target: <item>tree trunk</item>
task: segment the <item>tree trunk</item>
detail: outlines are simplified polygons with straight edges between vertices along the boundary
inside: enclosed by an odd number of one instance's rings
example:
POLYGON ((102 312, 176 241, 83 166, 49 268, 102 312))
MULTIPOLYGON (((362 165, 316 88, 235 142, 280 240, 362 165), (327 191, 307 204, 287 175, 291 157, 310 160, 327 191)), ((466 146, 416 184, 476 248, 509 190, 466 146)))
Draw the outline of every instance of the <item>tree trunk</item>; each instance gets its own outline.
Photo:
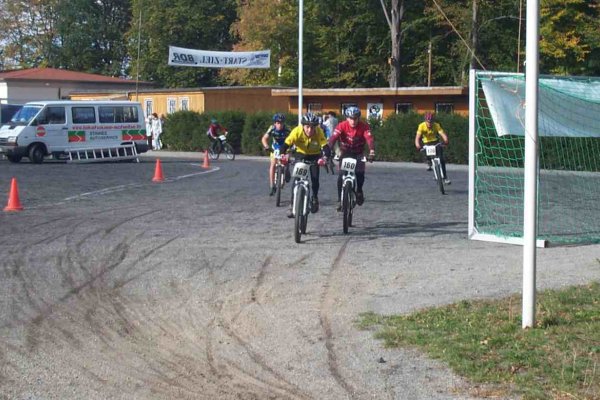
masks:
POLYGON ((404 0, 392 0, 391 19, 390 23, 391 45, 391 56, 389 61, 390 67, 389 85, 393 88, 399 87, 400 81, 400 68, 401 46, 401 27, 404 11, 404 0))
POLYGON ((477 52, 478 44, 478 29, 479 29, 477 12, 478 14, 477 4, 477 0, 472 0, 472 16, 471 39, 471 46, 472 50, 471 57, 470 68, 473 69, 477 68, 476 58, 475 57, 477 52))

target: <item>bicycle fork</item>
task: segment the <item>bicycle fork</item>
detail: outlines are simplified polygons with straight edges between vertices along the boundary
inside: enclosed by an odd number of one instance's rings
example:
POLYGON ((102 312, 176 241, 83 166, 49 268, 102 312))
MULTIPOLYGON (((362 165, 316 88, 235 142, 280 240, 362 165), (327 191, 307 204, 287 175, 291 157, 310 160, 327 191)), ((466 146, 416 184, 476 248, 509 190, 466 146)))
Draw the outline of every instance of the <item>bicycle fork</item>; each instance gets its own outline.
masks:
POLYGON ((309 206, 309 201, 310 195, 308 186, 304 183, 299 183, 294 186, 293 193, 293 198, 292 211, 294 214, 296 209, 297 193, 299 187, 303 187, 304 191, 305 191, 303 208, 302 213, 302 215, 306 215, 308 214, 309 206))

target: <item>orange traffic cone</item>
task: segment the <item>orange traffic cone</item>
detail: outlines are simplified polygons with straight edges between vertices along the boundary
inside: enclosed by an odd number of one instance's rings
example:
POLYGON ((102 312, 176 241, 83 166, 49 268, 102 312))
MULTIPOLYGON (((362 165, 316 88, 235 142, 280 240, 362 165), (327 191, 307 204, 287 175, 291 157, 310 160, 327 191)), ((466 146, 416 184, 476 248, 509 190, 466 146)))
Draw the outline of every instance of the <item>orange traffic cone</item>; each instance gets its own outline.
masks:
POLYGON ((156 161, 155 174, 152 180, 154 182, 163 182, 164 180, 164 178, 161 163, 160 159, 157 159, 156 161))
POLYGON ((204 155, 204 162, 202 167, 205 168, 210 168, 210 164, 208 150, 205 150, 204 155))
POLYGON ((11 185, 8 202, 7 206, 4 209, 4 211, 22 211, 23 209, 22 205, 21 205, 18 192, 18 188, 16 178, 13 177, 11 181, 11 185))

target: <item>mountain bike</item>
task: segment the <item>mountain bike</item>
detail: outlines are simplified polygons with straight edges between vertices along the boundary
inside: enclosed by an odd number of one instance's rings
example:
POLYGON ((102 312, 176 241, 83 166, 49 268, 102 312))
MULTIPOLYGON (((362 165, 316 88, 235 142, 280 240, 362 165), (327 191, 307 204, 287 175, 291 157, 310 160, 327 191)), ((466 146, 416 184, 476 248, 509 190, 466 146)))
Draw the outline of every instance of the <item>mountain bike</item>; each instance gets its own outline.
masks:
POLYGON ((223 134, 218 136, 211 145, 208 150, 210 158, 214 161, 218 159, 221 153, 224 153, 228 160, 235 160, 235 153, 233 148, 227 141, 226 135, 223 134))
POLYGON ((286 181, 286 176, 289 181, 289 168, 288 159, 286 155, 281 155, 277 148, 274 152, 274 157, 276 161, 275 168, 275 173, 274 180, 273 184, 276 189, 275 195, 276 201, 276 206, 279 207, 281 200, 281 193, 286 181))
MULTIPOLYGON (((343 219, 343 230, 344 234, 348 234, 348 228, 352 226, 353 212, 356 205, 356 189, 357 181, 355 173, 357 163, 357 159, 353 157, 344 157, 342 159, 340 168, 343 172, 342 179, 341 204, 343 219)), ((364 157, 360 161, 367 161, 364 157)))
POLYGON ((440 192, 444 195, 445 194, 444 183, 444 179, 447 179, 443 174, 441 166, 441 161, 442 143, 438 143, 434 145, 422 145, 421 151, 425 153, 426 157, 431 161, 435 179, 439 188, 440 192))
POLYGON ((312 192, 311 183, 311 178, 310 167, 316 162, 310 162, 305 160, 296 162, 293 169, 292 176, 294 179, 292 210, 294 217, 294 238, 296 243, 300 243, 301 235, 306 233, 308 217, 311 207, 312 192))

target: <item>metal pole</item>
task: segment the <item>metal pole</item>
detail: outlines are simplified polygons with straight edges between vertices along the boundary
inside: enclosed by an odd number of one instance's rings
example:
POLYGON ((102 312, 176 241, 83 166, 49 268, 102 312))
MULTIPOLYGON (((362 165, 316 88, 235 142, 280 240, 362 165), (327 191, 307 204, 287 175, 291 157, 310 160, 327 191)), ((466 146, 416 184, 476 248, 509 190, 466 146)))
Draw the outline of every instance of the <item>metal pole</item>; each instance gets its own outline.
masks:
POLYGON ((431 85, 431 79, 432 59, 432 43, 430 39, 428 49, 428 87, 432 86, 431 85))
POLYGON ((298 86, 298 125, 302 124, 301 123, 301 119, 303 106, 303 95, 302 91, 303 83, 303 0, 299 0, 299 23, 298 52, 298 63, 299 67, 298 86))
POLYGON ((136 103, 138 100, 138 94, 139 78, 139 74, 140 52, 141 31, 142 9, 143 8, 141 3, 142 2, 138 3, 140 7, 139 15, 138 28, 138 41, 137 52, 136 73, 136 87, 135 91, 136 97, 136 103))
POLYGON ((522 329, 535 326, 536 271, 536 240, 538 161, 538 105, 539 47, 538 43, 539 35, 539 0, 528 0, 526 12, 526 65, 525 69, 526 75, 525 82, 526 86, 525 105, 525 152, 524 185, 524 218, 523 237, 524 241, 523 266, 522 329))

